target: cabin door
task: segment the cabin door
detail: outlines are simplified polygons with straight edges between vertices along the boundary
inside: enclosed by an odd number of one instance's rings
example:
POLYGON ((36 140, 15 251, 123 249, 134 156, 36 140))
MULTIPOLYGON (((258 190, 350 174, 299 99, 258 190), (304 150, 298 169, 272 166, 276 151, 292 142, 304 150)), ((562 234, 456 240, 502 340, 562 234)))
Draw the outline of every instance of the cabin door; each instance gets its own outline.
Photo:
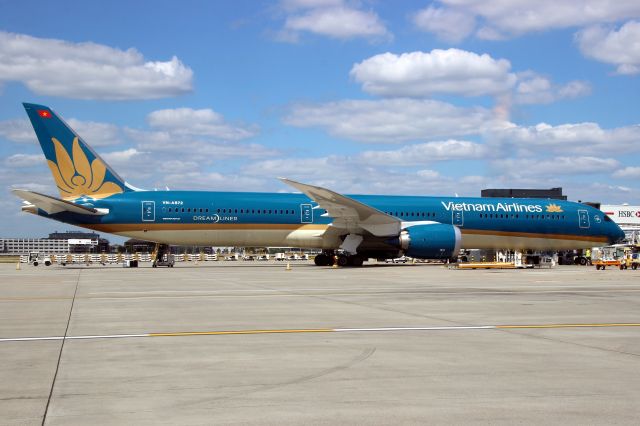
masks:
POLYGON ((310 204, 302 204, 300 205, 301 213, 301 223, 313 223, 313 218, 312 205, 310 204))
POLYGON ((578 210, 579 218, 579 227, 581 228, 585 228, 585 229, 590 227, 588 212, 587 210, 578 210))
POLYGON ((155 202, 153 201, 142 201, 142 221, 147 222, 151 222, 155 221, 155 202))
POLYGON ((463 213, 463 211, 452 211, 452 224, 456 226, 463 226, 464 222, 463 213))

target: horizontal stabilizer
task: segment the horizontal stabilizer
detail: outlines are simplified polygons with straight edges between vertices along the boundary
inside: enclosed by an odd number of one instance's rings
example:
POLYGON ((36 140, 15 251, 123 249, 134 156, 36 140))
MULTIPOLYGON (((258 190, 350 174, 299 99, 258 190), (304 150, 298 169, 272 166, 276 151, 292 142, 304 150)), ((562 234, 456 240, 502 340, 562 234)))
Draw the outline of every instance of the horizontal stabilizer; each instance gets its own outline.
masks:
MULTIPOLYGON (((53 214, 63 212, 65 211, 79 214, 90 215, 103 215, 108 212, 101 209, 96 209, 88 207, 47 195, 27 190, 14 189, 12 192, 19 197, 36 207, 44 211, 48 214, 53 214)), ((32 206, 26 206, 22 209, 27 209, 32 206)))

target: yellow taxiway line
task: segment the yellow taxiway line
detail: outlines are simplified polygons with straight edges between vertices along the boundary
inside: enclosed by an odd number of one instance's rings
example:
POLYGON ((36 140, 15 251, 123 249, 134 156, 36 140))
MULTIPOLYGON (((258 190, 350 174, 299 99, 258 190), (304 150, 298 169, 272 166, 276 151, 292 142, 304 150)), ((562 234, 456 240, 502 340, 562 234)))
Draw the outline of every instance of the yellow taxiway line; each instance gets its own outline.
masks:
POLYGON ((316 328, 257 330, 231 330, 209 331, 184 331, 164 333, 116 334, 72 336, 13 337, 0 338, 0 343, 13 342, 29 342, 47 340, 81 340, 104 339, 118 339, 140 337, 174 337, 197 336, 214 336, 258 334, 291 334, 314 333, 348 333, 371 332, 392 332, 439 331, 486 330, 531 329, 589 328, 640 327, 640 323, 586 323, 582 324, 519 324, 485 325, 448 326, 414 327, 387 327, 365 328, 316 328))
POLYGON ((237 330, 203 331, 179 332, 153 333, 97 335, 59 336, 25 337, 0 338, 0 343, 12 342, 37 341, 75 340, 107 339, 128 338, 157 337, 213 336, 226 335, 286 334, 323 333, 345 333, 368 332, 405 332, 428 331, 448 331, 481 330, 528 329, 559 329, 582 328, 608 328, 631 327, 640 327, 640 323, 593 323, 571 324, 565 324, 484 325, 458 326, 433 326, 354 328, 329 328, 307 329, 271 329, 237 330))

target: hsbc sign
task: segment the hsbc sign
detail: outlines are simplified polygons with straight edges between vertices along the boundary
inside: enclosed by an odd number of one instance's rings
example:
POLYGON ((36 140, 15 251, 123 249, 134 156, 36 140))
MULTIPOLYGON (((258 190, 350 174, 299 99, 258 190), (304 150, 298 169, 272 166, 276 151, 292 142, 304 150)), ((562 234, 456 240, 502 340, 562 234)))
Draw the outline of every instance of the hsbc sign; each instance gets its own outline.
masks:
POLYGON ((615 222, 619 224, 640 225, 640 206, 616 205, 602 205, 601 210, 611 218, 615 222))

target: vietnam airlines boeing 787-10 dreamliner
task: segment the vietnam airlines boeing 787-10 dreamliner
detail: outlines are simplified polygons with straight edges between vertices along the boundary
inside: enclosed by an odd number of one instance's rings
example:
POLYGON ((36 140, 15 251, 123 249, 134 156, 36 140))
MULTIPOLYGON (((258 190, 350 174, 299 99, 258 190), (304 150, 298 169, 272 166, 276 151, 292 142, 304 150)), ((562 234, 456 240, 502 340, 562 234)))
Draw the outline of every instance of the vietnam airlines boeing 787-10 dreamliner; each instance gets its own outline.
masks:
POLYGON ((84 228, 151 241, 164 245, 256 246, 320 248, 324 251, 314 261, 320 266, 332 264, 335 254, 339 264, 358 266, 368 257, 381 259, 405 254, 417 258, 450 258, 456 256, 460 248, 482 248, 554 250, 584 248, 616 243, 624 237, 622 230, 602 211, 583 204, 558 200, 369 195, 343 195, 328 189, 280 178, 301 193, 214 192, 204 191, 148 191, 135 188, 126 182, 50 108, 41 105, 24 104, 58 188, 60 198, 15 188, 14 193, 25 200, 24 211, 84 228))

